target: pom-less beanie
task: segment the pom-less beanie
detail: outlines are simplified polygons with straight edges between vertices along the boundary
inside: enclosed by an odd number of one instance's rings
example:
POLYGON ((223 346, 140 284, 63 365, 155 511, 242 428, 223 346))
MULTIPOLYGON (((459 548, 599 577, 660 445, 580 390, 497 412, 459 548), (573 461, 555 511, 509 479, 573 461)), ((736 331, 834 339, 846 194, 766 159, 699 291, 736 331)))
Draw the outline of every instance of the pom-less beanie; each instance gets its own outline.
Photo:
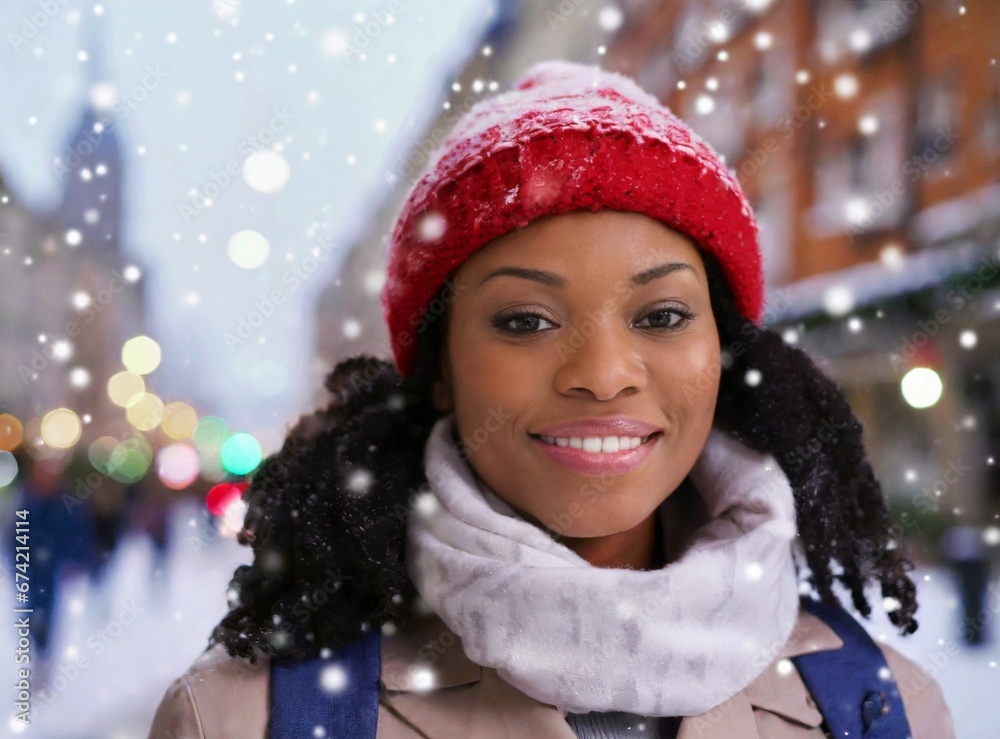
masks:
POLYGON ((596 211, 602 208, 643 213, 684 234, 717 259, 741 314, 759 326, 764 306, 764 282, 756 221, 739 183, 711 147, 663 105, 626 76, 577 63, 550 60, 534 65, 506 92, 480 101, 460 118, 408 194, 392 232, 386 278, 381 300, 397 369, 402 376, 413 374, 425 309, 448 279, 472 253, 492 240, 546 215, 584 209, 596 211))

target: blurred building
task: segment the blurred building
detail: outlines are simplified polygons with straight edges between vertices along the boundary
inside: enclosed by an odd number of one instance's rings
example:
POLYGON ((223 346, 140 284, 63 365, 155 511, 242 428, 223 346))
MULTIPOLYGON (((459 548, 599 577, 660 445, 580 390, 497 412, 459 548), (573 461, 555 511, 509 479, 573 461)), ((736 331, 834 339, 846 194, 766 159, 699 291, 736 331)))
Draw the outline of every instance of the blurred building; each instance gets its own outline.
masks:
POLYGON ((681 116, 724 157, 747 191, 759 220, 769 289, 767 323, 813 356, 844 388, 863 421, 875 471, 898 505, 937 515, 924 516, 925 528, 938 529, 956 521, 993 525, 1000 506, 1000 479, 994 459, 1000 450, 1000 66, 1000 6, 988 0, 923 2, 897 0, 793 2, 789 0, 624 3, 625 23, 608 51, 607 67, 633 75, 681 116), (934 399, 937 379, 943 384, 940 399, 929 407, 918 407, 934 399))
POLYGON ((52 167, 63 188, 57 207, 41 213, 27 209, 0 183, 0 315, 0 409, 22 420, 26 440, 39 439, 39 423, 44 414, 59 407, 73 410, 82 421, 81 448, 100 435, 120 436, 129 432, 123 409, 110 401, 106 385, 111 376, 123 370, 121 355, 123 342, 145 331, 144 268, 125 252, 123 205, 125 190, 119 137, 107 109, 113 88, 102 62, 99 40, 92 37, 89 47, 88 99, 82 101, 79 115, 52 167))
POLYGON ((362 352, 390 356, 378 298, 383 279, 389 230, 412 181, 459 116, 483 95, 506 87, 534 61, 560 57, 626 73, 672 108, 723 156, 744 186, 759 220, 769 294, 766 322, 804 350, 841 383, 864 423, 875 472, 898 505, 920 507, 924 527, 943 527, 957 518, 983 524, 1000 510, 1000 480, 991 456, 1000 452, 1000 279, 1000 7, 989 0, 918 2, 899 0, 687 0, 669 3, 629 0, 618 3, 574 2, 498 3, 499 16, 459 71, 446 80, 441 112, 407 144, 369 229, 357 236, 339 279, 327 287, 317 309, 317 373, 323 373, 343 357, 362 352), (928 408, 913 407, 933 397, 935 377, 944 384, 940 399, 928 408), (901 391, 904 376, 918 366, 933 372, 908 376, 908 402, 901 391))

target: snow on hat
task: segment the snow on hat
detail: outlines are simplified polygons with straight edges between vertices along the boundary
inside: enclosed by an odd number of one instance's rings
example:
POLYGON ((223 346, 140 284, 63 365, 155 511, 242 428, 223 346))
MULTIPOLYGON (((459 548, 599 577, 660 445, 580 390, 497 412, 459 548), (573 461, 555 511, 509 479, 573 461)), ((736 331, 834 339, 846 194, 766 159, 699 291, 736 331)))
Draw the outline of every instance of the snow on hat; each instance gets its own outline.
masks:
POLYGON ((757 226, 742 188, 711 147, 663 105, 628 77, 581 64, 554 60, 535 64, 506 92, 480 101, 460 118, 406 198, 391 237, 387 275, 381 298, 396 366, 402 377, 413 373, 427 306, 448 279, 474 251, 496 238, 543 216, 575 210, 608 208, 643 213, 690 237, 702 249, 717 257, 739 312, 759 326, 764 306, 764 284, 757 226))

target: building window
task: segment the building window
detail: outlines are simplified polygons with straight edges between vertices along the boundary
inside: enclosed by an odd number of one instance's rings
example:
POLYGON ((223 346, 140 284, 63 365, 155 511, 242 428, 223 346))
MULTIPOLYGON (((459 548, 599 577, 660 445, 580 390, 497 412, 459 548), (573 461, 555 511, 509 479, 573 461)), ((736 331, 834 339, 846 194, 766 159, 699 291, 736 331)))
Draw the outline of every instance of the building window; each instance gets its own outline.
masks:
POLYGON ((827 64, 835 63, 848 53, 862 56, 874 50, 897 41, 913 28, 916 14, 919 8, 918 4, 907 0, 820 0, 816 20, 817 32, 816 46, 820 59, 827 64))
POLYGON ((839 231, 851 238, 869 232, 900 227, 911 205, 912 173, 906 162, 906 127, 904 117, 903 92, 899 89, 892 89, 870 99, 856 130, 822 146, 814 181, 816 202, 810 215, 813 228, 819 235, 830 235, 839 231))
POLYGON ((779 48, 764 54, 758 67, 753 82, 753 122, 755 127, 760 130, 772 128, 780 122, 792 109, 795 86, 793 77, 794 73, 794 61, 791 51, 786 48, 779 48))
POLYGON ((923 171, 937 169, 953 163, 954 155, 954 138, 951 134, 958 126, 957 112, 960 104, 957 95, 959 76, 956 68, 952 68, 927 81, 918 91, 918 113, 913 142, 913 156, 923 171))
POLYGON ((1000 155, 1000 65, 994 59, 990 65, 992 88, 992 92, 987 92, 987 99, 983 104, 979 117, 979 122, 977 134, 978 140, 978 146, 984 153, 995 156, 1000 155))

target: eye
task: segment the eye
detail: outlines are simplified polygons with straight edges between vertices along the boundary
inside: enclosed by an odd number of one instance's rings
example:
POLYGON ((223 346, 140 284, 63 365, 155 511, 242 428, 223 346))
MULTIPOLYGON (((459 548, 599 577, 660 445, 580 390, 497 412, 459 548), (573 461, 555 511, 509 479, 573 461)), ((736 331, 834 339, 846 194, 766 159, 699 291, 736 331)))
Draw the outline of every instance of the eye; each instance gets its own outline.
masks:
POLYGON ((675 307, 658 309, 646 315, 642 320, 653 319, 653 325, 648 328, 663 330, 673 330, 681 327, 687 324, 694 317, 691 312, 681 308, 675 307), (677 320, 671 321, 670 316, 677 316, 677 320))
POLYGON ((540 321, 548 322, 548 319, 538 313, 527 311, 520 311, 522 312, 511 313, 496 317, 493 321, 494 327, 504 333, 521 335, 538 333, 537 328, 540 321), (511 323, 521 327, 521 329, 515 328, 511 328, 511 323))

